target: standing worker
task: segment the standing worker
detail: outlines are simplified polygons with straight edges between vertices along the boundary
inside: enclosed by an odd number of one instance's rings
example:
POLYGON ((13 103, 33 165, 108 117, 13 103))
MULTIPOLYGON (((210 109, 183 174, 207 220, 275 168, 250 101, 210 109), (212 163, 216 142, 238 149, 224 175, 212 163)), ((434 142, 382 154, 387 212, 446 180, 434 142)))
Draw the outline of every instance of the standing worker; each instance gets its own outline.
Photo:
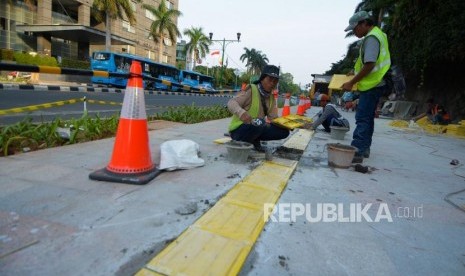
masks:
POLYGON ((366 11, 359 11, 352 16, 349 21, 349 25, 344 31, 352 31, 359 38, 364 37, 359 52, 359 56, 355 63, 354 70, 355 76, 350 80, 342 85, 342 89, 350 91, 355 83, 358 83, 359 99, 355 117, 356 121, 356 127, 353 133, 353 139, 351 145, 358 149, 352 163, 359 163, 363 162, 363 158, 368 158, 370 154, 370 150, 374 128, 374 120, 376 110, 380 97, 387 88, 383 78, 390 67, 391 63, 387 37, 385 33, 379 28, 374 26, 374 22, 370 16, 366 11))
POLYGON ((229 128, 230 135, 233 140, 252 143, 257 151, 265 151, 261 146, 261 141, 278 140, 286 138, 289 134, 289 130, 277 126, 272 124, 266 123, 265 117, 270 121, 278 117, 278 110, 273 97, 272 92, 277 86, 279 79, 279 68, 273 65, 266 65, 263 69, 259 80, 248 86, 235 97, 229 100, 227 106, 229 110, 233 115, 229 128))

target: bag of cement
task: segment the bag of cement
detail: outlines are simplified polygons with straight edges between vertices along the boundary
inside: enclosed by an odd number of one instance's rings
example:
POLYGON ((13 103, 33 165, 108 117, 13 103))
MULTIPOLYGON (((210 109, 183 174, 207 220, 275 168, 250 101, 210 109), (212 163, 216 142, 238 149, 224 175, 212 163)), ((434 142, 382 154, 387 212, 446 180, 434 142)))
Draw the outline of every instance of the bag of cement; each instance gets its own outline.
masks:
POLYGON ((199 150, 199 146, 196 142, 189 140, 184 139, 182 140, 174 140, 165 142, 161 144, 161 157, 160 162, 159 169, 162 170, 172 171, 178 169, 188 169, 197 167, 202 166, 206 163, 204 160, 198 157, 199 150))

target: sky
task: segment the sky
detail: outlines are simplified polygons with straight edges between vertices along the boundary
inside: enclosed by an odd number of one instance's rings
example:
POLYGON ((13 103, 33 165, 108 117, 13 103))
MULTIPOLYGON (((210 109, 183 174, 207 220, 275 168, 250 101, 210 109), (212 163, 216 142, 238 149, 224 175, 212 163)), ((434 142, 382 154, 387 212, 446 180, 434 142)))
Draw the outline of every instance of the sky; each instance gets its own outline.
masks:
MULTIPOLYGON (((236 33, 241 32, 241 41, 228 44, 225 51, 225 57, 228 61, 228 67, 245 70, 245 64, 240 61, 240 56, 245 52, 244 47, 250 49, 254 48, 267 56, 269 63, 281 67, 281 72, 290 73, 294 76, 294 83, 304 85, 312 82, 311 74, 320 74, 330 69, 331 65, 342 59, 346 54, 348 45, 357 39, 355 37, 345 38, 345 29, 351 16, 360 0, 296 0, 290 1, 266 0, 179 0, 179 9, 183 14, 178 20, 178 27, 181 33, 186 29, 193 27, 202 27, 205 34, 213 31, 213 40, 236 40, 236 33)), ((218 55, 207 54, 206 58, 202 60, 202 65, 215 66, 219 65, 218 55)), ((223 48, 220 42, 214 42, 210 47, 210 51, 223 48)), ((183 36, 182 39, 188 42, 188 38, 183 36)))

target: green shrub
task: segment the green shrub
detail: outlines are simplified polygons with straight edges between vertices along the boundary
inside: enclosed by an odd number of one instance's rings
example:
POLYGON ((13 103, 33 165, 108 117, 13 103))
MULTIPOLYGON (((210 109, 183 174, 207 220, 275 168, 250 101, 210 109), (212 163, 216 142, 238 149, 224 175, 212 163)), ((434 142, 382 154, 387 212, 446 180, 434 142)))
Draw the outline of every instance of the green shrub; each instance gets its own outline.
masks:
POLYGON ((11 49, 0 49, 0 60, 8 60, 13 61, 14 59, 14 51, 11 49))
POLYGON ((65 121, 58 118, 52 121, 39 124, 32 122, 32 118, 27 117, 22 121, 12 125, 4 126, 0 127, 0 156, 6 156, 21 152, 25 148, 29 148, 29 150, 36 150, 53 147, 90 141, 114 136, 117 129, 119 116, 115 115, 107 118, 100 118, 99 116, 91 117, 85 114, 80 118, 65 121), (62 138, 57 132, 59 127, 70 129, 70 137, 67 139, 62 138))
POLYGON ((86 69, 90 69, 90 62, 66 58, 62 58, 62 62, 60 66, 60 67, 67 68, 86 69))
POLYGON ((14 52, 14 60, 19 64, 33 65, 42 66, 52 66, 56 67, 57 66, 57 62, 55 58, 53 57, 42 55, 36 54, 38 55, 33 56, 27 53, 18 52, 14 52))
POLYGON ((155 120, 159 119, 190 124, 219 119, 226 118, 232 116, 232 115, 226 107, 218 105, 206 107, 198 107, 193 104, 189 106, 185 105, 178 107, 169 107, 168 110, 160 114, 156 114, 148 119, 155 120))

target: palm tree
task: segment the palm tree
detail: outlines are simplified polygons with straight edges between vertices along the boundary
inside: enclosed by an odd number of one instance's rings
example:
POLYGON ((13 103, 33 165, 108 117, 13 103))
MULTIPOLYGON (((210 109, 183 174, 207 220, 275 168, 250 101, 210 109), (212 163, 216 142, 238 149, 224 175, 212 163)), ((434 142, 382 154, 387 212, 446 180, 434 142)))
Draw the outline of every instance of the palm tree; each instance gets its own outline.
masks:
POLYGON ((251 50, 246 47, 244 47, 245 53, 240 56, 240 59, 243 63, 246 59, 247 60, 246 65, 248 74, 251 71, 250 64, 251 50))
POLYGON ((202 27, 197 28, 193 27, 189 29, 184 30, 183 34, 189 37, 190 41, 186 44, 185 48, 186 52, 190 54, 190 56, 194 59, 193 70, 196 66, 196 61, 200 58, 204 58, 209 51, 209 46, 212 42, 210 40, 203 32, 202 27))
MULTIPOLYGON (((111 44, 111 20, 118 19, 124 19, 124 15, 131 24, 135 24, 136 18, 133 10, 131 6, 130 0, 94 0, 91 11, 92 11, 92 14, 97 21, 101 22, 105 21, 106 32, 105 45, 105 49, 110 52, 111 44)), ((134 0, 138 3, 142 0, 134 0)))
POLYGON ((175 21, 177 17, 181 16, 182 14, 179 10, 173 9, 168 9, 164 0, 162 0, 157 8, 150 5, 144 4, 143 7, 153 14, 156 19, 152 23, 150 29, 150 33, 155 43, 159 43, 159 61, 162 62, 163 52, 163 43, 166 36, 165 33, 168 33, 168 37, 172 42, 176 43, 176 38, 181 36, 179 29, 178 29, 175 21))
POLYGON ((245 52, 242 56, 241 54, 240 60, 243 62, 247 59, 246 66, 248 68, 248 72, 252 73, 253 74, 258 74, 262 71, 261 70, 269 61, 265 54, 262 53, 253 48, 249 50, 247 47, 244 48, 245 52))

